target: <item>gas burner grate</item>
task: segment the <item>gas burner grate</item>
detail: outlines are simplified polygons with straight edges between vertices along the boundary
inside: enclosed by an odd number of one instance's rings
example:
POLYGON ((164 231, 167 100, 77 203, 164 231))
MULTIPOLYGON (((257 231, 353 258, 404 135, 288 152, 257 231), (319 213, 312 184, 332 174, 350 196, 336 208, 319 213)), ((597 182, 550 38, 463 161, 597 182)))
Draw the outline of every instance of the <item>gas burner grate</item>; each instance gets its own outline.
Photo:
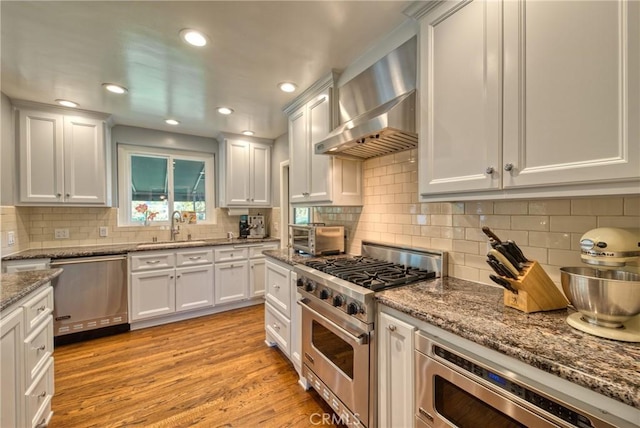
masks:
POLYGON ((367 257, 358 256, 360 257, 328 259, 309 261, 305 263, 308 266, 344 280, 375 291, 396 286, 409 284, 429 279, 436 278, 436 273, 432 271, 423 270, 403 265, 367 257))

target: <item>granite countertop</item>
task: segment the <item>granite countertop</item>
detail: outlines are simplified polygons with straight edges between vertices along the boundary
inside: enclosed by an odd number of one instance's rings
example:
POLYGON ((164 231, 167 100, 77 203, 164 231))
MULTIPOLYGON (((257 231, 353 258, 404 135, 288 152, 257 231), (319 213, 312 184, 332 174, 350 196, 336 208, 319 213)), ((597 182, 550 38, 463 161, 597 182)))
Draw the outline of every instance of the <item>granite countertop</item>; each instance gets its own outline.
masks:
POLYGON ((263 254, 269 257, 271 257, 282 262, 293 266, 296 264, 301 264, 307 261, 315 259, 324 258, 305 254, 300 254, 289 248, 285 248, 283 249, 273 250, 269 250, 263 251, 263 254))
POLYGON ((142 244, 152 244, 147 242, 143 243, 137 243, 106 245, 67 247, 40 249, 32 249, 23 251, 2 257, 2 261, 44 258, 51 258, 51 259, 125 254, 131 252, 165 250, 169 249, 192 248, 210 246, 235 245, 249 245, 267 242, 279 242, 279 238, 266 238, 236 239, 221 238, 219 239, 208 239, 189 241, 178 241, 154 243, 153 248, 139 248, 138 246, 142 244))
POLYGON ((576 311, 569 309, 527 314, 503 305, 503 290, 483 284, 446 277, 432 281, 383 291, 375 295, 380 303, 410 315, 418 319, 555 375, 636 408, 640 408, 640 343, 629 343, 599 338, 575 329, 566 323, 567 316, 576 311))
POLYGON ((24 297, 35 291, 40 287, 58 276, 62 273, 63 269, 58 268, 56 269, 50 269, 34 271, 26 271, 8 274, 4 273, 0 275, 0 311, 3 310, 24 297))

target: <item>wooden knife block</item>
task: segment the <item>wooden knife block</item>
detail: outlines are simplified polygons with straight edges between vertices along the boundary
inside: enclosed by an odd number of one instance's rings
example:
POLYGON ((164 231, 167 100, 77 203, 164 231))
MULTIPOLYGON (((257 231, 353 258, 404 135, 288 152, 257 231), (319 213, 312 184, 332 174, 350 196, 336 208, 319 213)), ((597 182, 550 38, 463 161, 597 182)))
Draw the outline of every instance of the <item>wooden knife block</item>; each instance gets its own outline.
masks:
POLYGON ((517 280, 505 278, 518 292, 517 294, 504 289, 504 305, 514 308, 527 313, 556 310, 566 308, 569 303, 563 294, 556 286, 543 269, 538 262, 534 261, 525 267, 523 273, 519 276, 517 280))

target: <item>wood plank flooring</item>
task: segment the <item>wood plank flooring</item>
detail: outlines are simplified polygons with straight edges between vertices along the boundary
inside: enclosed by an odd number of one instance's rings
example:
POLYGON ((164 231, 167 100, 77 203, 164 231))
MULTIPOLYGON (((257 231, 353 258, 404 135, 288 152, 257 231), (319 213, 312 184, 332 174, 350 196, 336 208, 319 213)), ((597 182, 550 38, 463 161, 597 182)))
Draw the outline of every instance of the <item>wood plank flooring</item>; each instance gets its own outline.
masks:
POLYGON ((264 342, 264 304, 252 307, 59 347, 55 348, 55 393, 52 403, 54 414, 50 424, 51 428, 104 427, 308 427, 320 420, 319 414, 332 414, 329 406, 312 390, 306 392, 297 384, 298 376, 291 363, 277 348, 268 348, 264 342))

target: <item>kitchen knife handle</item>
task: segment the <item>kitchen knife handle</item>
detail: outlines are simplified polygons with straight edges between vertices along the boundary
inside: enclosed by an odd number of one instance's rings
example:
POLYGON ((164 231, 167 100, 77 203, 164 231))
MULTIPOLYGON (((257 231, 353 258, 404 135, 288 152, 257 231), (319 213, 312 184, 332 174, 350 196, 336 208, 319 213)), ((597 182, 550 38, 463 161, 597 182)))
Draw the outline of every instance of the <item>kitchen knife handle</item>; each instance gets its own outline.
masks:
POLYGON ((497 277, 494 275, 490 274, 489 276, 492 281, 497 284, 501 286, 511 292, 515 294, 518 294, 518 290, 512 287, 510 283, 502 278, 501 277, 497 277))
POLYGON ((515 242, 511 240, 507 240, 505 245, 509 245, 510 249, 512 249, 512 254, 516 255, 519 262, 524 263, 528 263, 529 261, 524 254, 520 248, 515 242))
POLYGON ((505 257, 510 264, 520 273, 522 269, 522 267, 520 264, 509 251, 507 247, 504 245, 497 245, 494 249, 496 250, 505 257))
POLYGON ((513 279, 517 279, 517 276, 510 271, 509 269, 504 266, 492 255, 488 255, 488 259, 487 262, 498 275, 506 277, 513 279))
POLYGON ((501 266, 503 266, 508 270, 515 276, 513 279, 517 279, 519 272, 513 265, 501 252, 496 249, 491 249, 488 254, 496 258, 501 266))
POLYGON ((486 226, 484 226, 483 228, 482 226, 482 231, 490 238, 494 240, 499 244, 503 243, 502 242, 498 236, 490 230, 490 228, 486 226))

